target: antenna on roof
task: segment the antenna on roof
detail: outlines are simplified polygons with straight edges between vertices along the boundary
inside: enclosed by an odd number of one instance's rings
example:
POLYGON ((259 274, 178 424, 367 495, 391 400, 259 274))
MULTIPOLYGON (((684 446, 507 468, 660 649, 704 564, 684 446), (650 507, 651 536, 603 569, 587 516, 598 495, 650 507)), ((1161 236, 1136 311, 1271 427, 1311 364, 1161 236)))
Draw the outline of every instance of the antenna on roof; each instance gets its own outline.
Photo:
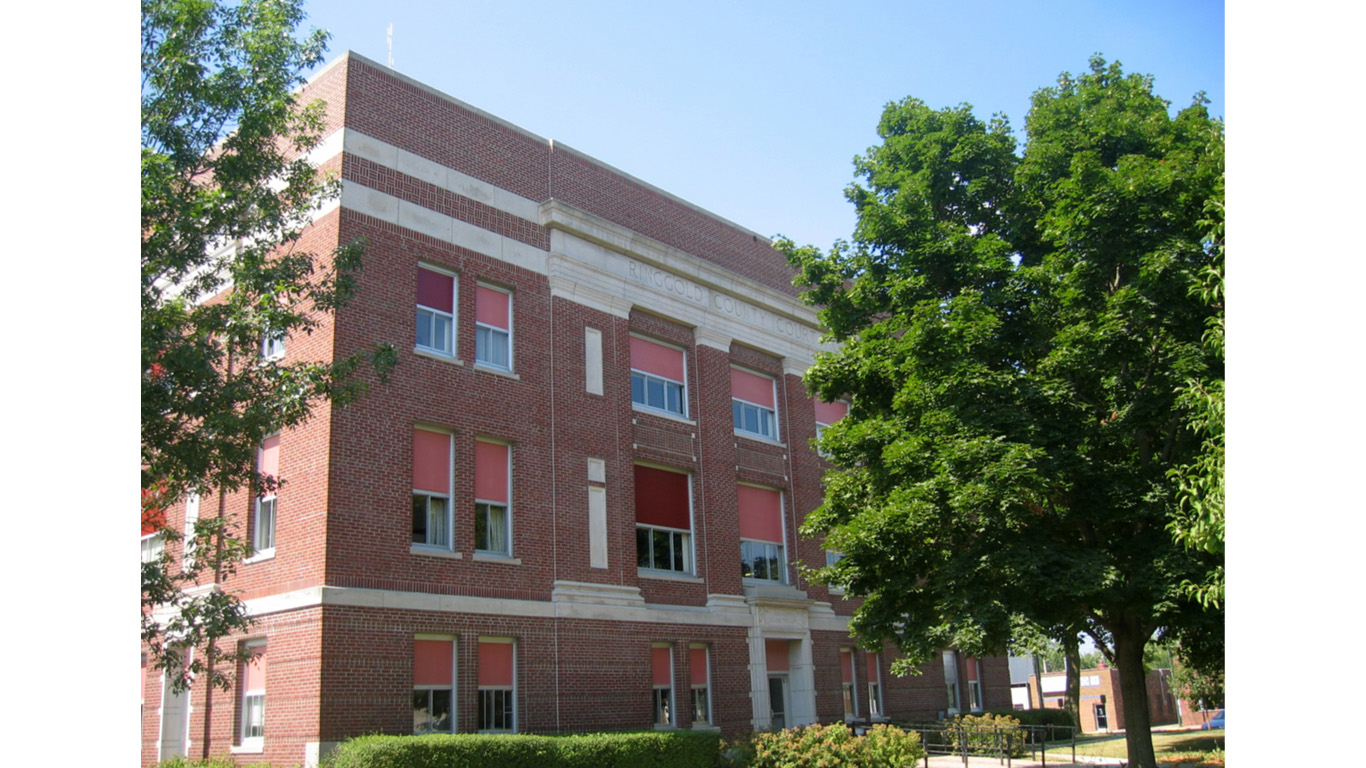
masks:
POLYGON ((388 67, 392 69, 394 67, 393 52, 393 25, 391 21, 387 29, 388 62, 388 67))

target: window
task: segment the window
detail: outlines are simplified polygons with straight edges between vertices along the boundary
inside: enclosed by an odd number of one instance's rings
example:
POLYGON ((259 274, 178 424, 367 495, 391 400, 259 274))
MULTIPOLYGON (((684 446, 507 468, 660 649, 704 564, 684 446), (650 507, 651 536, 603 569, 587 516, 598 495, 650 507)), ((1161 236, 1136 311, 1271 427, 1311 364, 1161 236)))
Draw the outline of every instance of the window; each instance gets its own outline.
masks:
POLYGON ((788 710, 788 676, 790 667, 789 658, 789 642, 785 640, 767 639, 765 643, 765 649, 769 694, 771 728, 778 730, 786 728, 786 714, 788 710))
MULTIPOLYGON (((836 550, 825 550, 826 567, 831 567, 838 563, 843 557, 843 553, 836 550)), ((827 585, 829 590, 832 594, 843 594, 846 588, 844 584, 832 584, 827 585)))
POLYGON ((416 347, 420 350, 454 357, 454 337, 453 330, 456 282, 454 275, 430 268, 418 266, 418 275, 416 318, 416 347))
POLYGON ((511 293, 480 284, 477 288, 476 303, 476 363, 508 372, 512 369, 511 322, 512 315, 511 293))
POLYGON ((981 712, 984 707, 983 703, 979 660, 973 657, 967 657, 965 661, 970 707, 973 712, 981 712))
POLYGON ((447 549, 452 547, 450 501, 452 441, 450 434, 415 428, 413 442, 412 544, 447 549))
POLYGON ((162 557, 164 553, 164 538, 159 530, 141 537, 141 563, 150 563, 162 557))
POLYGON ((630 338, 632 403, 638 406, 686 418, 686 393, 685 354, 682 350, 633 336, 630 338))
POLYGON ((691 523, 690 475, 638 465, 634 468, 637 549, 637 564, 640 569, 688 574, 693 573, 691 523))
MULTIPOLYGON (((272 553, 275 546, 276 516, 276 490, 272 488, 265 489, 265 493, 257 498, 252 530, 252 543, 254 551, 259 555, 272 553)), ((278 479, 280 438, 278 434, 265 439, 262 444, 259 457, 259 474, 272 479, 278 479)))
POLYGON ((870 719, 884 716, 880 682, 879 657, 877 653, 866 653, 866 674, 868 697, 868 711, 870 719))
MULTIPOLYGON (((848 410, 848 405, 840 400, 833 403, 825 403, 817 401, 815 405, 815 415, 817 439, 818 444, 825 429, 845 416, 848 410)), ((823 457, 829 458, 829 454, 823 450, 820 450, 818 445, 818 453, 823 457)))
POLYGON ((285 355, 285 333, 281 331, 275 331, 267 330, 262 339, 261 348, 261 358, 264 360, 271 360, 281 358, 285 355))
POLYGON ((738 489, 742 577, 749 579, 786 583, 786 567, 783 542, 782 497, 780 492, 741 484, 738 489))
POLYGON ((511 556, 510 484, 510 447, 506 444, 478 441, 475 446, 475 551, 511 556))
POLYGON ((673 676, 671 646, 667 644, 656 644, 651 647, 651 658, 653 689, 652 694, 655 727, 673 727, 675 723, 672 703, 673 697, 673 676))
POLYGON ((512 640, 481 638, 478 647, 478 731, 483 732, 516 732, 515 682, 515 646, 512 640))
POLYGON ((454 685, 454 641, 450 639, 428 639, 419 637, 414 640, 414 668, 412 704, 414 721, 413 730, 414 734, 455 732, 455 712, 452 706, 454 685))
POLYGON ((248 659, 243 665, 240 676, 242 693, 240 718, 241 722, 240 746, 261 748, 264 735, 264 718, 266 679, 265 661, 267 647, 264 641, 247 644, 248 659))
POLYGON ((733 368, 731 374, 734 428, 737 433, 769 440, 778 440, 774 381, 767 377, 733 368))
POLYGON ((711 714, 709 690, 709 659, 707 646, 699 644, 691 644, 689 651, 689 668, 693 726, 705 726, 711 723, 711 714))
POLYGON ((959 714, 960 706, 956 652, 945 650, 942 654, 947 697, 948 714, 959 714))
POLYGON ((184 535, 183 542, 183 566, 186 571, 194 568, 194 558, 196 527, 198 519, 200 498, 197 493, 192 492, 187 495, 185 505, 184 535))
POLYGON ((846 720, 857 719, 857 698, 855 694, 853 650, 849 648, 842 648, 838 650, 840 654, 841 690, 844 716, 846 720))

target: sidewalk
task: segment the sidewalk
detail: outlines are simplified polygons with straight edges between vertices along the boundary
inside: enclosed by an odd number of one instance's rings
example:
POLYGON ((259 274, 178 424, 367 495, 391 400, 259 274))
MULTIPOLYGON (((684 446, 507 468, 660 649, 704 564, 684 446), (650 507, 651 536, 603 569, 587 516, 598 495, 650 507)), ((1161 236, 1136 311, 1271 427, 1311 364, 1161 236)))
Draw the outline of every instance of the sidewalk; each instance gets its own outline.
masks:
POLYGON ((923 759, 915 764, 919 768, 955 768, 999 768, 1040 768, 1044 766, 1048 768, 1095 768, 1099 766, 1126 766, 1126 761, 1118 758, 1110 758, 1078 756, 1075 763, 1063 759, 1051 758, 1045 763, 1028 757, 1007 761, 998 758, 977 756, 969 757, 966 764, 961 756, 943 755, 929 757, 927 762, 923 759))

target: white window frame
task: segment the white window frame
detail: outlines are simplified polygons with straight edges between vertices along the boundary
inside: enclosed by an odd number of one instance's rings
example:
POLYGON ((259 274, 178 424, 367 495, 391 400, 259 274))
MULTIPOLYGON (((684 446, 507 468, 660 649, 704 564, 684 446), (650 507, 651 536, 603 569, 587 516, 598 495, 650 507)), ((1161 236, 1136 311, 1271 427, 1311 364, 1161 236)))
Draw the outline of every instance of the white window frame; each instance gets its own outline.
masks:
POLYGON ((279 332, 267 329, 262 338, 260 350, 261 361, 269 361, 283 358, 286 352, 286 336, 285 332, 279 332))
POLYGON ((429 724, 431 715, 431 692, 448 691, 450 712, 449 717, 450 726, 449 730, 436 730, 429 727, 420 731, 415 720, 414 727, 414 734, 435 733, 458 733, 458 702, 456 686, 456 671, 458 667, 458 639, 453 636, 447 635, 425 634, 419 633, 413 639, 418 640, 430 640, 451 643, 452 657, 452 678, 448 685, 439 685, 429 684, 413 686, 414 695, 419 691, 427 693, 427 711, 429 724))
POLYGON ((185 505, 182 565, 183 570, 188 571, 194 568, 196 526, 199 515, 200 498, 198 493, 190 492, 186 497, 185 505))
POLYGON ((630 371, 632 399, 633 407, 677 418, 688 419, 688 389, 686 380, 687 376, 688 355, 685 349, 650 338, 639 336, 644 341, 681 352, 683 356, 684 381, 679 381, 631 367, 630 371), (649 385, 651 381, 658 381, 664 386, 665 408, 648 404, 649 385), (670 386, 678 388, 680 409, 676 411, 667 408, 670 386), (642 392, 645 401, 637 400, 635 395, 636 389, 635 383, 638 376, 642 379, 642 392))
MULTIPOLYGON (((847 684, 841 680, 841 691, 842 705, 846 722, 858 719, 859 715, 859 699, 856 693, 858 689, 857 682, 858 676, 856 658, 856 650, 852 648, 839 648, 840 656, 848 655, 850 668, 850 680, 847 684)), ((841 658, 841 667, 844 662, 841 658)))
MULTIPOLYGON (((259 751, 263 749, 264 741, 264 722, 266 687, 252 689, 243 689, 240 698, 241 711, 240 716, 239 747, 245 751, 259 751), (248 735, 253 731, 254 720, 259 720, 260 735, 248 735)), ((249 654, 252 649, 268 644, 265 639, 249 641, 243 645, 249 654)), ((261 671, 263 681, 265 676, 264 666, 261 671)))
POLYGON ((982 671, 980 659, 974 657, 970 663, 974 665, 975 679, 968 680, 969 702, 969 707, 972 712, 977 713, 984 711, 984 704, 982 680, 982 671))
MULTIPOLYGON (((712 713, 712 699, 710 692, 712 687, 711 664, 711 649, 707 644, 697 643, 691 643, 688 651, 702 650, 706 661, 706 683, 702 685, 689 683, 692 723, 694 728, 702 727, 708 728, 713 726, 712 713), (703 699, 703 708, 702 717, 698 718, 698 699, 699 691, 703 699)), ((689 659, 691 665, 691 652, 689 659)))
POLYGON ((961 713, 961 694, 956 651, 943 651, 942 656, 946 682, 946 699, 948 703, 947 714, 952 715, 961 713), (952 680, 950 680, 950 671, 952 671, 952 680))
POLYGON ((275 549, 276 537, 277 512, 278 508, 276 494, 256 498, 253 518, 252 535, 253 558, 264 558, 274 554, 275 549))
MULTIPOLYGON (((844 557, 842 551, 825 549, 826 567, 832 566, 844 557)), ((831 594, 840 595, 844 594, 846 590, 844 585, 830 584, 826 587, 831 594)))
POLYGON ((507 330, 502 329, 479 322, 476 315, 476 350, 475 361, 477 365, 499 371, 510 372, 515 369, 513 350, 514 326, 514 302, 515 298, 511 290, 481 282, 477 286, 508 295, 507 330), (507 361, 505 366, 485 358, 486 350, 479 344, 481 331, 488 332, 488 338, 492 339, 496 336, 504 337, 507 361))
POLYGON ((513 557, 513 522, 512 518, 513 508, 512 500, 512 445, 501 440, 480 440, 476 441, 506 446, 508 487, 506 495, 508 499, 507 503, 475 497, 475 553, 508 557, 513 557), (481 515, 488 515, 490 519, 485 522, 486 538, 491 530, 491 514, 494 509, 501 509, 503 514, 503 533, 505 546, 502 550, 490 548, 480 548, 478 540, 478 523, 481 515))
POLYGON ((785 546, 781 543, 741 538, 741 553, 742 579, 750 582, 787 584, 787 565, 785 557, 785 546), (745 574, 746 562, 746 551, 747 547, 752 552, 756 547, 776 548, 779 578, 775 579, 745 574))
MULTIPOLYGON (((636 523, 637 539, 637 562, 638 570, 652 571, 657 573, 693 575, 695 572, 691 531, 668 527, 636 523), (669 537, 671 549, 674 545, 675 537, 681 540, 677 545, 683 556, 683 569, 671 568, 658 568, 655 564, 655 540, 653 535, 657 532, 663 533, 669 537), (648 546, 647 565, 640 565, 640 535, 642 531, 646 532, 648 546)), ((675 558, 670 558, 670 563, 674 562, 675 558)))
POLYGON ((149 563, 158 558, 164 556, 165 542, 162 532, 159 530, 146 535, 141 536, 140 542, 141 552, 141 563, 149 563))
POLYGON ((506 638, 480 637, 477 642, 487 644, 491 643, 508 644, 512 646, 512 672, 513 682, 512 686, 489 686, 477 685, 476 727, 478 733, 518 733, 518 705, 516 693, 518 679, 517 668, 518 645, 515 640, 506 638), (509 703, 510 728, 503 729, 491 728, 478 728, 484 717, 486 709, 496 705, 496 699, 486 702, 484 693, 505 693, 504 700, 509 703))
POLYGON ((412 488, 414 513, 419 499, 423 499, 426 513, 425 529, 423 533, 424 541, 412 540, 412 546, 443 551, 451 551, 453 547, 453 532, 454 514, 451 490, 453 483, 453 472, 454 446, 453 435, 442 430, 428 429, 418 426, 417 429, 441 435, 447 438, 447 493, 443 494, 412 488), (433 541, 433 519, 432 500, 440 500, 444 505, 444 541, 433 541))
POLYGON ((652 643, 650 660, 651 664, 651 674, 653 680, 653 650, 658 649, 667 649, 669 661, 669 685, 652 684, 653 724, 656 729, 673 729, 677 727, 677 702, 674 693, 674 684, 675 674, 672 644, 666 643, 652 643))
POLYGON ((739 366, 731 366, 732 369, 767 380, 769 384, 775 406, 772 408, 737 397, 732 393, 732 411, 734 432, 739 435, 772 442, 780 442, 776 405, 778 401, 777 381, 772 376, 739 366), (758 412, 761 430, 757 431, 750 430, 744 427, 744 414, 748 409, 758 412), (766 424, 772 434, 764 434, 762 428, 766 424))
MULTIPOLYGON (((455 313, 437 309, 415 302, 416 310, 415 335, 415 350, 451 358, 455 357, 456 318, 455 313), (417 328, 425 320, 427 321, 429 338, 435 335, 435 324, 442 319, 446 320, 445 348, 422 344, 417 328)), ((457 274, 449 270, 436 267, 423 263, 418 263, 419 270, 425 270, 452 278, 452 298, 451 305, 453 310, 458 310, 459 279, 457 274)))
MULTIPOLYGON (((881 681, 881 663, 880 654, 870 653, 865 655, 872 656, 878 672, 877 679, 866 679, 866 685, 868 694, 869 720, 886 718, 883 699, 881 681)), ((865 670, 866 668, 866 657, 865 658, 865 670)))

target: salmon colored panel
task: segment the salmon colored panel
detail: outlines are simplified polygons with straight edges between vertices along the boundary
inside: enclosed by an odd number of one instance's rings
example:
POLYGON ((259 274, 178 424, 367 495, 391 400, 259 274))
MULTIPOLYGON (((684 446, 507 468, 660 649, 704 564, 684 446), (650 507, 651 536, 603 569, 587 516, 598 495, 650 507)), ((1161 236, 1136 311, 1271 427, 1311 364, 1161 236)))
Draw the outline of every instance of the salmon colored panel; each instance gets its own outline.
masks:
POLYGON ((506 445, 479 441, 475 445, 475 497, 480 500, 506 504, 509 500, 509 447, 506 445))
POLYGON ((453 678, 453 642, 448 640, 414 640, 414 685, 451 685, 453 678))
POLYGON ((635 466, 635 505, 637 522, 642 524, 690 530, 688 475, 644 466, 635 466))
POLYGON ((260 691, 265 690, 265 665, 266 645, 250 647, 250 659, 244 666, 242 685, 244 691, 260 691))
POLYGON ((768 672, 780 672, 789 670, 788 649, 789 641, 769 639, 765 641, 766 651, 766 663, 768 672))
POLYGON ((413 486, 415 490, 444 494, 450 494, 450 438, 447 434, 415 429, 413 448, 413 486))
POLYGON ((685 380, 683 351, 635 337, 630 337, 631 367, 638 370, 681 383, 685 380))
POLYGON ((513 660, 514 646, 509 643, 499 643, 479 642, 478 685, 482 687, 513 687, 513 660))
POLYGON ((731 373, 732 395, 736 398, 775 410, 774 383, 772 379, 732 368, 731 373))
POLYGON ((670 655, 670 648, 655 647, 651 649, 652 665, 652 677, 653 685, 660 686, 672 685, 672 673, 670 655))
POLYGON ((695 648, 689 650, 690 658, 690 684, 694 686, 704 686, 708 684, 708 663, 707 650, 703 648, 695 648))
POLYGON ((866 655, 866 666, 867 682, 878 682, 879 678, 878 673, 878 659, 875 653, 870 653, 866 655))
POLYGON ((844 417, 847 413, 848 409, 848 405, 840 400, 833 403, 825 403, 817 401, 815 404, 815 419, 818 423, 830 425, 844 417))
POLYGON ((967 672, 967 678, 969 682, 976 681, 978 678, 978 669, 977 660, 973 657, 967 657, 965 660, 965 664, 967 672))
POLYGON ((260 459, 260 472, 271 477, 278 477, 279 468, 280 435, 274 435, 265 439, 262 443, 260 459))
POLYGON ((738 492, 740 537, 748 539, 778 543, 784 543, 782 520, 781 494, 777 491, 741 485, 737 487, 738 492))
POLYGON ((853 683, 853 652, 846 650, 841 650, 840 655, 841 677, 842 683, 853 683))
POLYGON ((483 286, 477 286, 476 316, 477 322, 505 330, 510 329, 510 294, 483 286))
POLYGON ((453 314, 453 299, 454 277, 425 269, 419 268, 418 277, 417 303, 426 307, 444 312, 453 314))

